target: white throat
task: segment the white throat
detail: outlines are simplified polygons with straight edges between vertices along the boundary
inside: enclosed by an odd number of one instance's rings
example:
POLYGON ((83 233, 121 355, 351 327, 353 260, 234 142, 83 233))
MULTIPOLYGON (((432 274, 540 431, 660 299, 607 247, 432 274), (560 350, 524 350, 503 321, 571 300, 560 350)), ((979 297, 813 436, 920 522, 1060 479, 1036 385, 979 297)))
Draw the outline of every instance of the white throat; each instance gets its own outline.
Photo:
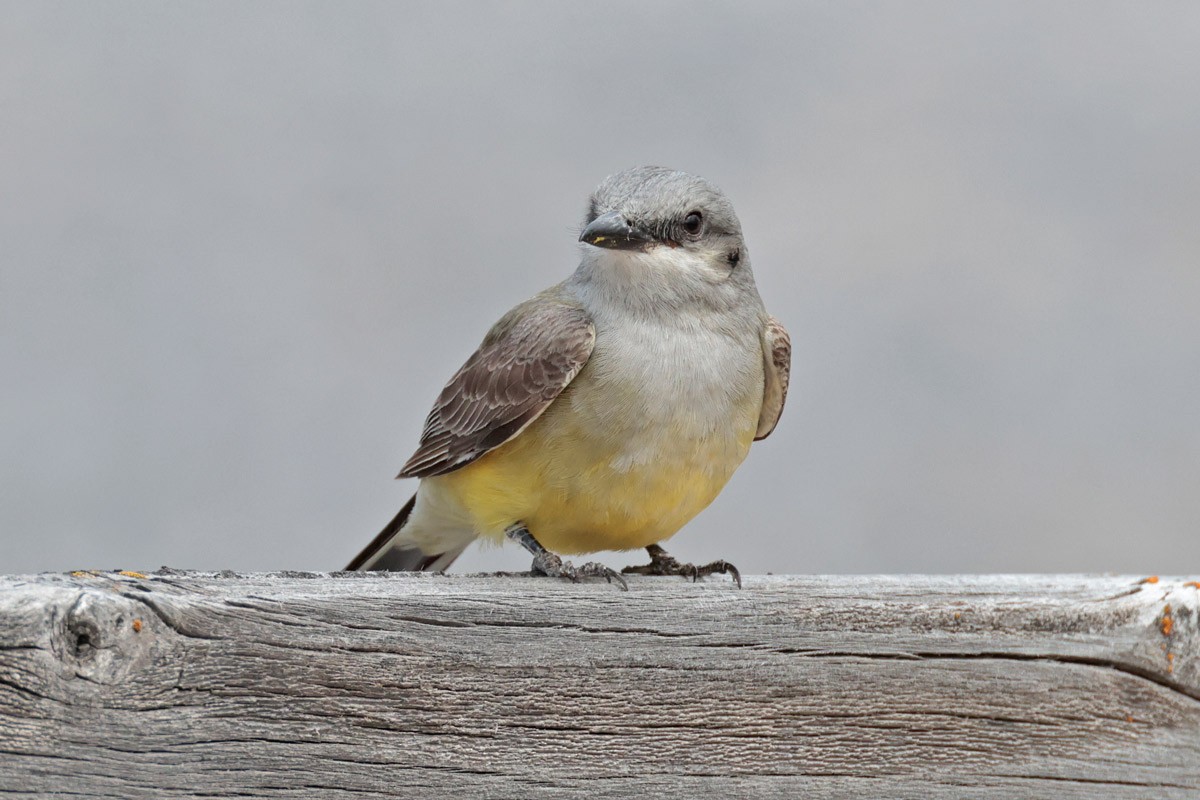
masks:
POLYGON ((580 265, 568 281, 569 285, 591 311, 624 309, 647 317, 674 316, 692 309, 699 313, 711 313, 715 307, 736 307, 741 290, 730 281, 731 271, 727 266, 713 261, 702 253, 682 247, 671 247, 660 245, 645 251, 608 250, 585 245, 580 265))

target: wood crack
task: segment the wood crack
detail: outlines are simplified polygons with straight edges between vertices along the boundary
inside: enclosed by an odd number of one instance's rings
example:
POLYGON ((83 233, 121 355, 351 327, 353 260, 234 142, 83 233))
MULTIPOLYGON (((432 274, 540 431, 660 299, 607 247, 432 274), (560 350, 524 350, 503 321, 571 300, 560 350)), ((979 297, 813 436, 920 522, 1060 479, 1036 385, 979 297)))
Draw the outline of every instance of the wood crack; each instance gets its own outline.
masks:
POLYGON ((1144 680, 1167 689, 1193 701, 1200 702, 1200 690, 1195 690, 1180 684, 1156 672, 1117 660, 1094 657, 1059 654, 1047 654, 989 651, 964 653, 929 651, 917 651, 902 653, 874 653, 866 651, 810 651, 781 649, 776 652, 801 655, 806 658, 858 658, 874 660, 975 660, 979 659, 1012 661, 1075 664, 1110 669, 1144 680))

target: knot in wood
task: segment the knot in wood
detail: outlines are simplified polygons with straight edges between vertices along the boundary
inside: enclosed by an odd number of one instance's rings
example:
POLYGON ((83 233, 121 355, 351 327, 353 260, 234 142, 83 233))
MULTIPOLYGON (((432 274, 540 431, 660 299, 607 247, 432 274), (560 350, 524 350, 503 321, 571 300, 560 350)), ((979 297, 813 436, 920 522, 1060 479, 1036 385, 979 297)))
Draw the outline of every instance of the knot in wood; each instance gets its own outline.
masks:
POLYGON ((51 634, 56 643, 52 649, 68 671, 93 683, 105 684, 120 680, 128 671, 137 654, 144 650, 145 639, 134 630, 133 621, 144 615, 144 609, 128 598, 116 593, 85 589, 73 599, 63 615, 61 626, 51 634))

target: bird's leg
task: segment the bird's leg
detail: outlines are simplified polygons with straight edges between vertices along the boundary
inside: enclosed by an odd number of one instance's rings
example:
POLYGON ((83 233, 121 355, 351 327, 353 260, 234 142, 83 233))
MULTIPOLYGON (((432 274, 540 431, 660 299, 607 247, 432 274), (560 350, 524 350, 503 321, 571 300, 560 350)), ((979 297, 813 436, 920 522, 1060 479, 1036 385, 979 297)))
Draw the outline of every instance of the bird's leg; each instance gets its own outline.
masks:
POLYGON ((731 575, 740 589, 742 585, 739 570, 732 564, 721 559, 701 566, 680 563, 660 546, 653 544, 646 547, 651 559, 650 564, 625 567, 622 572, 626 574, 657 575, 661 576, 678 575, 689 577, 693 580, 716 573, 731 575))
POLYGON ((626 582, 619 573, 597 562, 589 562, 578 567, 545 549, 522 523, 518 523, 509 527, 505 532, 507 537, 517 542, 533 555, 532 574, 544 576, 563 578, 576 582, 583 577, 604 577, 608 583, 617 582, 623 591, 628 589, 626 582))

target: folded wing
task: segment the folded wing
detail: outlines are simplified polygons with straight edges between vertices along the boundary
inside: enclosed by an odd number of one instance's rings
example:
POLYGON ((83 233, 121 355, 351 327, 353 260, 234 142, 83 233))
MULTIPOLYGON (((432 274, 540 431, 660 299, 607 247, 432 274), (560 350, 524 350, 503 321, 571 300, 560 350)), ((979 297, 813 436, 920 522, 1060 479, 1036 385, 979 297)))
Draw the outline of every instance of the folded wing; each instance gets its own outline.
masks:
POLYGON ((790 336, 782 324, 774 316, 769 316, 763 332, 764 378, 764 398, 755 440, 765 439, 774 430, 782 413, 787 394, 790 374, 791 352, 790 336))
POLYGON ((555 287, 514 308, 493 327, 480 346, 444 387, 426 421, 419 447, 397 477, 426 477, 444 474, 467 465, 512 438, 537 419, 586 364, 595 343, 595 328, 585 310, 555 287))

